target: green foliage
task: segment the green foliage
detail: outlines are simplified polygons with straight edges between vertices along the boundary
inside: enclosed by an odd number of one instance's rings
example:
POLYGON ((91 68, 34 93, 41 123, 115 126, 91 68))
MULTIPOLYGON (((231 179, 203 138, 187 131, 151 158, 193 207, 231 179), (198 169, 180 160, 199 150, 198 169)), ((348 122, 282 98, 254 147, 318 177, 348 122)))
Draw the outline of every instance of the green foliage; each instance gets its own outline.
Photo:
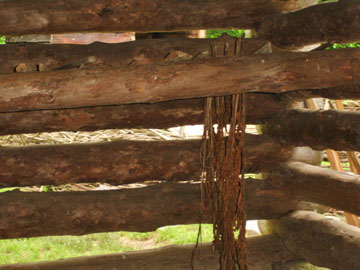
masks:
POLYGON ((206 33, 206 38, 217 38, 221 36, 224 33, 228 34, 229 36, 236 37, 240 37, 243 33, 244 35, 245 30, 237 29, 232 29, 230 30, 207 30, 206 33))
POLYGON ((0 193, 7 192, 8 191, 12 191, 16 189, 18 189, 18 187, 12 187, 8 188, 2 188, 0 189, 0 193))
POLYGON ((5 44, 6 42, 5 43, 6 39, 5 41, 5 36, 0 36, 0 44, 5 44))
POLYGON ((342 44, 338 44, 336 43, 331 46, 325 49, 328 49, 326 50, 336 49, 351 48, 360 48, 360 43, 354 43, 342 44))

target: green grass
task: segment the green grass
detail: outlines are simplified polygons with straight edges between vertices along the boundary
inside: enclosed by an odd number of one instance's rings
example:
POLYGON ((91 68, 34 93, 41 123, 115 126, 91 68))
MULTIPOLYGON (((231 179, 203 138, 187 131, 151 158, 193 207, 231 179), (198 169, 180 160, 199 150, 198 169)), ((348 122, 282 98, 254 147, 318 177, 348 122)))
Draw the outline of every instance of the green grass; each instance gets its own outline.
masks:
POLYGON ((0 36, 0 44, 5 44, 5 36, 0 36))
MULTIPOLYGON (((0 264, 5 264, 44 261, 55 260, 73 257, 105 254, 135 250, 136 249, 157 247, 166 245, 195 243, 198 230, 198 225, 179 225, 160 228, 156 232, 139 233, 125 232, 103 233, 92 234, 83 236, 56 236, 18 239, 0 240, 0 264)), ((202 242, 208 242, 212 241, 212 225, 207 224, 202 226, 202 242)))
POLYGON ((118 233, 101 233, 78 237, 70 236, 61 236, 45 237, 3 240, 0 241, 0 264, 4 264, 26 262, 53 260, 79 256, 103 254, 116 252, 129 251, 133 248, 124 246, 120 243, 118 233))
MULTIPOLYGON (((160 228, 156 231, 157 237, 157 242, 159 243, 163 242, 169 244, 188 244, 195 243, 197 238, 198 232, 198 225, 179 225, 175 226, 171 226, 160 228)), ((208 224, 204 224, 202 227, 202 242, 211 242, 213 239, 212 232, 212 225, 208 224)))

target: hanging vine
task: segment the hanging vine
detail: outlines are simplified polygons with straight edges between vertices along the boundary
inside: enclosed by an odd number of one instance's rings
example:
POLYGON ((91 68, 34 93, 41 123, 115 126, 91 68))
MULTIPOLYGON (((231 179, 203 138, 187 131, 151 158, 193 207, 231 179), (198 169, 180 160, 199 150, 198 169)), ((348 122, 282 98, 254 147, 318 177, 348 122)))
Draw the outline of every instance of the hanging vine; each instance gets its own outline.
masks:
MULTIPOLYGON (((244 191, 245 187, 244 172, 244 148, 245 122, 245 101, 244 94, 236 94, 229 97, 209 97, 205 99, 204 113, 205 117, 204 122, 204 131, 201 150, 203 167, 202 192, 202 199, 205 204, 211 202, 214 240, 214 246, 218 251, 220 255, 219 261, 221 270, 248 270, 247 262, 246 241, 245 235, 246 231, 246 218, 244 210, 244 191)), ((242 47, 242 38, 237 40, 235 50, 235 55, 241 55, 242 47)), ((224 52, 227 53, 227 44, 225 44, 224 52)), ((201 232, 199 228, 199 237, 201 232)))

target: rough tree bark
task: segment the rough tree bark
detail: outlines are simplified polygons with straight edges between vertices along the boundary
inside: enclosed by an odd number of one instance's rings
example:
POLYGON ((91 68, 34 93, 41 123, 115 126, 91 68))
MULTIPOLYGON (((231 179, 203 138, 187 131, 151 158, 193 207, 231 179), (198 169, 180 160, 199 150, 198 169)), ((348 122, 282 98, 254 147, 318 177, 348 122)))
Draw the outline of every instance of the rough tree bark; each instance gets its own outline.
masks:
POLYGON ((280 95, 282 99, 285 103, 305 100, 306 99, 321 97, 332 99, 360 99, 360 86, 356 85, 351 86, 341 86, 328 88, 318 89, 310 89, 298 91, 293 91, 284 93, 280 95))
POLYGON ((269 179, 274 186, 286 193, 290 196, 298 200, 302 200, 317 203, 359 215, 360 215, 360 200, 359 196, 360 190, 360 176, 343 173, 298 162, 291 162, 284 166, 280 166, 273 170, 269 176, 269 179))
POLYGON ((0 87, 0 112, 44 109, 67 108, 93 106, 166 101, 166 100, 225 95, 243 92, 272 92, 276 93, 302 89, 331 87, 343 85, 360 85, 360 49, 350 49, 320 52, 268 54, 239 57, 216 58, 204 60, 196 60, 146 65, 131 65, 125 68, 90 68, 26 73, 1 76, 0 87))
POLYGON ((282 47, 301 47, 307 45, 323 42, 344 43, 360 41, 360 19, 358 15, 360 12, 360 4, 358 0, 345 0, 332 3, 326 3, 309 7, 292 13, 284 14, 279 14, 267 17, 257 28, 259 35, 270 41, 277 46, 282 47))
MULTIPOLYGON (((134 104, 103 106, 69 109, 28 111, 18 112, 0 113, 0 135, 43 132, 66 131, 92 131, 101 129, 144 128, 159 128, 161 129, 184 125, 190 125, 203 124, 204 120, 204 99, 188 99, 163 102, 151 104, 134 104)), ((280 101, 276 94, 250 93, 246 95, 246 105, 247 109, 246 120, 247 124, 255 124, 259 123, 284 109, 285 103, 280 101), (262 109, 259 111, 259 104, 262 104, 262 109)), ((224 120, 229 121, 229 118, 224 120)))
POLYGON ((337 270, 360 269, 359 251, 360 249, 360 229, 354 226, 349 225, 340 221, 333 220, 312 212, 302 211, 297 211, 286 216, 275 222, 275 230, 282 240, 286 247, 296 254, 302 257, 311 263, 315 265, 337 270))
POLYGON ((169 0, 164 2, 135 0, 110 1, 100 0, 87 1, 69 0, 56 3, 51 3, 45 0, 33 1, 23 0, 19 1, 1 1, 0 6, 0 17, 2 21, 1 35, 28 34, 52 34, 56 33, 101 31, 115 32, 119 31, 130 32, 148 32, 182 30, 241 28, 253 28, 267 16, 279 12, 296 10, 316 3, 315 0, 300 1, 296 0, 251 0, 232 1, 228 0, 215 0, 201 1, 187 0, 183 1, 169 0))
MULTIPOLYGON (((149 250, 126 252, 117 254, 83 257, 62 260, 50 262, 45 262, 22 264, 4 265, 0 266, 0 270, 56 270, 60 269, 75 270, 94 270, 113 269, 146 270, 165 270, 169 269, 176 270, 184 270, 189 269, 191 254, 194 248, 194 245, 179 245, 177 246, 169 246, 149 250)), ((299 258, 287 250, 283 245, 278 237, 274 235, 267 235, 265 236, 251 237, 247 239, 247 250, 249 266, 251 270, 270 270, 273 263, 296 259, 299 258)), ((219 269, 218 254, 213 252, 212 244, 206 243, 199 246, 198 250, 195 254, 194 268, 198 270, 219 269)))
MULTIPOLYGON (((116 184, 120 184, 153 180, 181 180, 198 179, 201 171, 200 152, 200 140, 168 141, 130 141, 121 140, 112 142, 81 144, 48 145, 21 147, 0 147, 0 186, 4 187, 9 186, 56 185, 69 183, 84 182, 104 182, 116 184)), ((289 158, 291 150, 289 147, 277 144, 265 136, 250 135, 246 135, 246 172, 257 172, 267 170, 276 164, 285 161, 289 158)))
MULTIPOLYGON (((228 57, 234 55, 236 44, 236 38, 225 36, 214 40, 206 39, 174 38, 170 39, 156 39, 154 40, 146 39, 123 43, 115 44, 95 43, 88 45, 54 45, 25 43, 19 44, 8 44, 0 46, 0 59, 6 59, 6 61, 0 61, 0 74, 10 74, 17 72, 47 71, 57 69, 64 69, 89 64, 110 67, 122 67, 131 64, 151 64, 159 62, 166 62, 195 59, 207 59, 216 56, 223 56, 226 45, 228 57)), ((268 41, 259 39, 245 39, 243 45, 243 55, 250 55, 257 52, 261 52, 262 48, 270 46, 268 41)))
POLYGON ((356 151, 360 151, 360 113, 347 111, 335 110, 318 110, 298 109, 296 110, 287 110, 279 113, 264 123, 263 133, 282 143, 297 146, 309 146, 317 150, 332 149, 337 150, 356 151))
MULTIPOLYGON (((120 230, 141 232, 152 231, 163 226, 181 224, 193 224, 199 222, 200 198, 200 189, 199 184, 192 184, 162 183, 140 188, 128 188, 112 191, 72 192, 23 192, 15 191, 3 193, 0 197, 0 239, 54 235, 80 235, 99 232, 121 231, 120 230)), ((245 200, 247 219, 269 219, 278 218, 295 209, 311 209, 311 204, 291 200, 283 193, 273 188, 269 182, 251 179, 247 181, 245 200)), ((203 222, 211 223, 211 208, 205 207, 203 222)))

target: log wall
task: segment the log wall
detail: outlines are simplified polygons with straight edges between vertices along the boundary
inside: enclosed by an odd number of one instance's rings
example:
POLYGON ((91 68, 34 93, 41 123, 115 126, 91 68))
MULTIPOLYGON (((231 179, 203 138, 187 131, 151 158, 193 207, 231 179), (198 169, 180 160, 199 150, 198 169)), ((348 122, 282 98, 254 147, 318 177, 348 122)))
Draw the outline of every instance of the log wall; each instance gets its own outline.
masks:
MULTIPOLYGON (((275 235, 249 239, 249 270, 279 269, 279 261, 303 258, 316 265, 343 270, 360 268, 358 258, 360 233, 357 229, 312 213, 297 210, 322 209, 317 203, 359 214, 359 177, 335 172, 306 164, 290 162, 293 146, 310 146, 315 149, 359 150, 359 113, 332 111, 290 110, 291 105, 306 98, 319 97, 344 99, 360 98, 360 49, 300 53, 288 52, 271 46, 267 40, 282 48, 295 48, 320 42, 360 41, 358 1, 351 0, 312 6, 318 1, 275 0, 255 1, 174 1, 146 3, 142 1, 80 1, 68 0, 51 4, 46 0, 30 1, 0 1, 1 34, 43 34, 80 31, 166 31, 217 28, 253 28, 263 39, 245 40, 241 57, 238 39, 224 37, 214 41, 189 39, 142 40, 118 45, 91 44, 87 46, 11 44, 0 47, 0 135, 17 134, 26 132, 95 130, 113 128, 162 128, 203 122, 202 97, 247 93, 247 123, 262 124, 264 136, 246 135, 246 172, 269 172, 264 180, 247 179, 245 202, 247 219, 277 219, 271 223, 283 246, 275 235)), ((188 181, 200 179, 200 140, 157 142, 121 141, 71 145, 14 147, 0 147, 0 187, 5 187, 102 181, 115 185, 156 180, 141 188, 109 191, 45 193, 6 192, 0 196, 0 237, 4 239, 48 235, 83 234, 118 230, 149 231, 161 226, 199 222, 200 194, 198 185, 188 181), (187 181, 185 184, 158 181, 187 181)), ((102 269, 106 268, 147 269, 184 269, 192 248, 184 246, 116 255, 74 259, 51 263, 0 266, 0 269, 102 269)), ((210 246, 206 245, 200 249, 204 257, 196 257, 196 268, 201 269, 218 267, 214 255, 209 253, 210 246)), ((205 207, 203 222, 211 222, 210 209, 205 207)))

